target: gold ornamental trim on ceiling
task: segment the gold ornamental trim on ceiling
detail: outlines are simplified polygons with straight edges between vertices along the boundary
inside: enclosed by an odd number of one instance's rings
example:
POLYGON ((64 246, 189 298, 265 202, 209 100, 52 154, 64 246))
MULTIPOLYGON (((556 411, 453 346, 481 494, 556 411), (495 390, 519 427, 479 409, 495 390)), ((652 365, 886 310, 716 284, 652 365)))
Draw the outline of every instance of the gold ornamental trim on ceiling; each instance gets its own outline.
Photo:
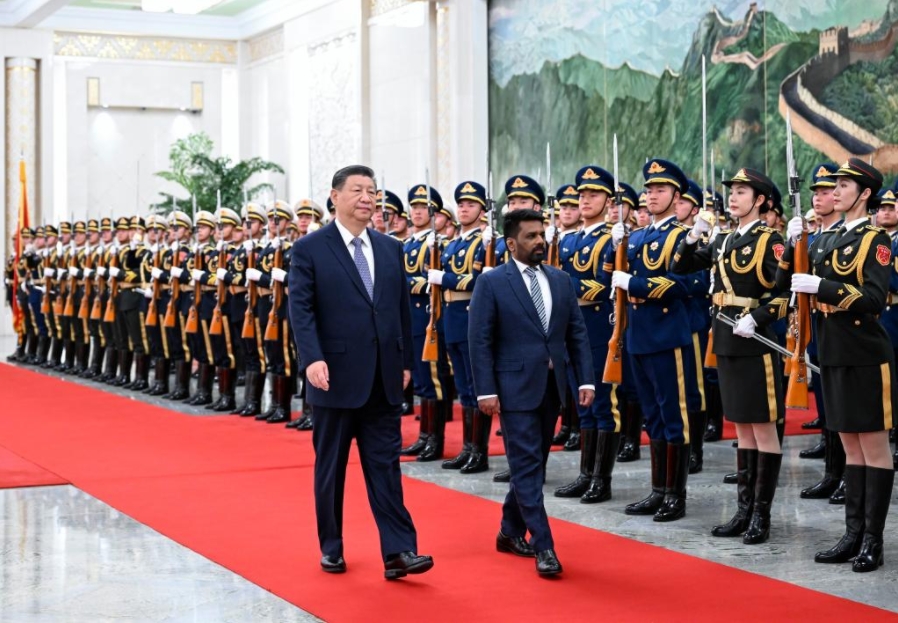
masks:
POLYGON ((248 42, 250 62, 255 62, 282 53, 284 48, 284 37, 283 28, 280 27, 275 30, 258 36, 251 39, 248 42))
POLYGON ((57 56, 102 58, 111 59, 205 63, 236 64, 238 56, 237 51, 237 42, 224 40, 193 40, 170 38, 124 36, 102 34, 55 32, 54 37, 54 52, 57 56))
POLYGON ((422 1, 420 0, 370 0, 370 7, 369 11, 370 17, 375 17, 386 13, 390 11, 404 7, 415 2, 422 1))

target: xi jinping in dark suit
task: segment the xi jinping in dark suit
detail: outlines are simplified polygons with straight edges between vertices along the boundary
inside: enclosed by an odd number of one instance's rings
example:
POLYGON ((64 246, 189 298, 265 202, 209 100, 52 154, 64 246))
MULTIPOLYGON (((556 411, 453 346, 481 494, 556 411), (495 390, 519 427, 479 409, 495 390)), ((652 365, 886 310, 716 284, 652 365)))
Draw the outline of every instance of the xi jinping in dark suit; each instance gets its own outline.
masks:
POLYGON ((305 396, 315 411, 313 442, 316 455, 314 475, 317 522, 324 571, 338 573, 345 571, 342 531, 344 486, 351 439, 356 439, 369 500, 378 527, 387 580, 424 572, 434 565, 431 557, 417 555, 416 530, 403 501, 399 454, 401 443, 400 421, 404 386, 409 382, 412 359, 409 296, 405 278, 401 243, 367 227, 375 206, 375 181, 372 169, 357 165, 343 168, 334 175, 330 197, 336 208, 335 221, 296 242, 293 248, 289 280, 289 313, 299 354, 309 385, 305 396))
POLYGON ((545 576, 558 574, 563 570, 557 558, 543 502, 545 467, 560 403, 564 396, 568 365, 572 366, 579 388, 579 404, 589 407, 594 397, 592 354, 584 322, 570 278, 563 271, 541 264, 547 250, 542 215, 531 210, 518 210, 505 215, 504 234, 513 260, 480 276, 475 287, 469 313, 469 342, 474 383, 480 409, 490 415, 499 413, 511 476, 510 488, 503 506, 501 529, 497 538, 497 550, 524 556, 536 556, 537 573, 545 576), (529 544, 523 539, 528 530, 532 536, 529 544))

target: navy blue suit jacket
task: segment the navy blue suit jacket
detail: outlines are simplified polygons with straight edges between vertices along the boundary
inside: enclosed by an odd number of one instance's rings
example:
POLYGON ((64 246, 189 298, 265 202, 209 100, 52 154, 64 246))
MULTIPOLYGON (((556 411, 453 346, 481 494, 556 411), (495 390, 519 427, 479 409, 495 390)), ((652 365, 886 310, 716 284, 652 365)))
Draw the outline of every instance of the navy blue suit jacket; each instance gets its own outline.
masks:
POLYGON ((546 395, 549 362, 551 358, 559 397, 564 401, 567 376, 567 365, 571 365, 578 385, 595 383, 590 345, 582 314, 569 276, 561 270, 546 266, 542 267, 549 282, 553 306, 548 333, 544 332, 533 302, 516 263, 510 261, 478 277, 469 310, 469 345, 476 396, 498 395, 502 411, 531 411, 537 409, 546 395), (564 355, 569 354, 569 364, 564 355))
POLYGON ((329 391, 323 391, 308 384, 306 397, 312 405, 338 409, 355 409, 363 406, 371 395, 378 359, 386 399, 396 406, 403 402, 403 370, 413 368, 409 298, 404 269, 402 245, 395 239, 368 228, 374 256, 374 301, 369 298, 354 262, 335 224, 331 224, 298 240, 293 246, 289 276, 289 314, 302 367, 322 360, 327 363, 329 375, 329 391))

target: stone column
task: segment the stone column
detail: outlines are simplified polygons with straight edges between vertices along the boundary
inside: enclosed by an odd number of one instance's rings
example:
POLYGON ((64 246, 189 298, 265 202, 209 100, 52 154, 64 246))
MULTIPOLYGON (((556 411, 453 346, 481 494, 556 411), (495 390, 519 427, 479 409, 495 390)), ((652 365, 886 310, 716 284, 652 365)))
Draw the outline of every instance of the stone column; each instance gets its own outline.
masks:
POLYGON ((38 183, 37 157, 38 135, 38 63, 35 59, 25 58, 7 58, 5 62, 5 187, 6 191, 5 204, 5 230, 8 239, 14 234, 18 225, 18 210, 21 192, 21 185, 19 177, 19 162, 24 157, 27 177, 27 195, 32 226, 37 225, 39 216, 37 192, 38 183))

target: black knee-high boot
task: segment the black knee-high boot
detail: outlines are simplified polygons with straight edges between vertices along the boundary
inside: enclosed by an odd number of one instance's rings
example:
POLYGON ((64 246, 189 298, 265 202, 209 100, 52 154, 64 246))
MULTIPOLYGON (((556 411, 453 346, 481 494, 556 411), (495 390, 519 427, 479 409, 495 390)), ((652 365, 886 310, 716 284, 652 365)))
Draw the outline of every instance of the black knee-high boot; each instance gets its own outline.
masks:
POLYGON ((587 504, 598 503, 610 500, 612 495, 611 486, 612 474, 619 444, 620 433, 600 431, 597 434, 595 460, 593 468, 592 477, 587 490, 580 498, 580 503, 587 504))
POLYGON ((816 553, 814 562, 823 563, 844 563, 855 557, 860 549, 864 535, 865 519, 866 467, 862 465, 849 465, 845 466, 843 478, 845 482, 845 532, 836 545, 828 550, 816 553))
POLYGON ((866 466, 866 475, 865 510, 864 514, 865 528, 860 550, 854 560, 852 567, 853 572, 867 572, 874 571, 884 564, 883 549, 883 533, 892 493, 895 473, 893 469, 877 468, 866 466))
POLYGON ((451 459, 442 462, 442 469, 459 469, 467 463, 471 455, 473 448, 473 427, 474 413, 477 407, 462 407, 462 412, 463 418, 462 422, 463 428, 463 447, 460 453, 452 459, 451 459))
POLYGON ((434 416, 434 412, 436 408, 436 400, 430 399, 422 399, 420 404, 421 408, 419 437, 414 443, 401 449, 399 453, 403 456, 416 456, 420 454, 426 446, 428 438, 430 434, 430 421, 434 416))
POLYGON ((580 431, 581 439, 581 452, 580 471, 575 480, 563 486, 556 489, 554 493, 555 497, 566 498, 580 498, 587 490, 593 477, 594 469, 596 463, 597 441, 597 429, 583 429, 580 431))
POLYGON ((741 449, 737 450, 737 510, 733 517, 725 524, 714 526, 711 532, 712 536, 723 537, 733 537, 742 535, 748 527, 752 516, 757 473, 758 459, 759 453, 757 449, 741 449))
POLYGON ((757 473, 754 494, 754 507, 749 525, 743 537, 743 544, 759 544, 767 541, 769 537, 771 509, 782 461, 782 454, 776 454, 758 451, 757 473))
POLYGON ((618 453, 617 462, 628 462, 635 461, 640 459, 640 449, 643 421, 643 413, 641 407, 638 402, 632 401, 628 401, 625 407, 627 415, 625 419, 626 427, 622 429, 623 434, 622 436, 623 442, 618 453))

